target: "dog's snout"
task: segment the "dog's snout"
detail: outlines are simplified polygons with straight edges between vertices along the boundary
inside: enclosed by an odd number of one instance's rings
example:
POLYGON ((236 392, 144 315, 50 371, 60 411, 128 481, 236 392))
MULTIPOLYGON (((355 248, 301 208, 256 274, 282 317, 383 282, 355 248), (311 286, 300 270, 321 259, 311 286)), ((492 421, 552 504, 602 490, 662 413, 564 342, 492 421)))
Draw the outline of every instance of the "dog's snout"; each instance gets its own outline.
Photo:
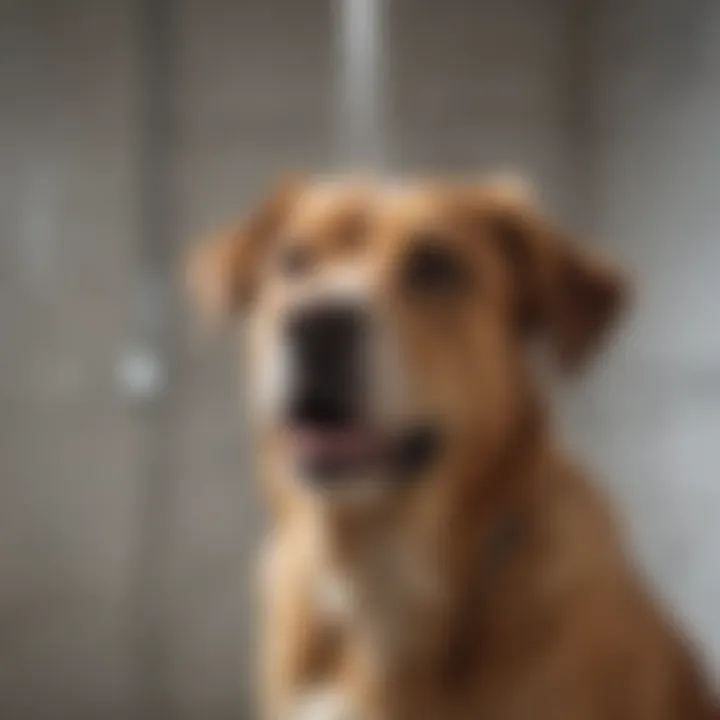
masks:
POLYGON ((328 304, 315 306, 298 311, 289 319, 288 328, 291 341, 308 349, 321 356, 328 355, 340 347, 348 347, 356 343, 363 322, 361 309, 353 306, 345 305, 328 304))
POLYGON ((324 304, 298 310, 290 319, 286 330, 293 359, 294 371, 294 386, 290 410, 291 420, 300 424, 335 426, 353 423, 359 413, 362 394, 362 356, 366 322, 365 315, 362 309, 352 305, 324 304))

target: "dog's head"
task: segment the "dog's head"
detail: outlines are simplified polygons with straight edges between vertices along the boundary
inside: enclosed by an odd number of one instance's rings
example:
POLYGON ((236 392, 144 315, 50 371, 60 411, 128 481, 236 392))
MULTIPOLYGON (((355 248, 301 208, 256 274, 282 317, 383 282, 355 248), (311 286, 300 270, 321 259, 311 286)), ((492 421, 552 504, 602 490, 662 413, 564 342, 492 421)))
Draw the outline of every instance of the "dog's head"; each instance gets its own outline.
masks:
POLYGON ((627 283, 615 268, 576 244, 545 219, 523 193, 505 183, 405 184, 390 188, 371 183, 294 183, 280 189, 240 226, 197 249, 190 264, 190 283, 203 308, 214 317, 242 314, 249 319, 252 394, 256 403, 253 414, 264 431, 274 438, 274 449, 300 484, 333 497, 360 486, 389 490, 402 487, 445 458, 464 450, 502 447, 536 392, 527 363, 527 344, 534 338, 545 339, 565 368, 578 368, 599 344, 622 304, 627 283))

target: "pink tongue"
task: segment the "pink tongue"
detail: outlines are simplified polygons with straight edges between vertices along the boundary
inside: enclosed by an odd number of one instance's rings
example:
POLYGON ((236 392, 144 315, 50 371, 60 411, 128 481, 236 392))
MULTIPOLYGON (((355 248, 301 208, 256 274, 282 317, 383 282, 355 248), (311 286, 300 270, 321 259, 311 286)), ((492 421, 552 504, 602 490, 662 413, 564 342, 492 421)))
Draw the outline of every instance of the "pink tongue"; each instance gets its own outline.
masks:
POLYGON ((307 457, 350 461, 363 458, 373 453, 377 445, 374 437, 369 432, 358 429, 336 430, 296 429, 293 433, 293 440, 300 453, 307 457))

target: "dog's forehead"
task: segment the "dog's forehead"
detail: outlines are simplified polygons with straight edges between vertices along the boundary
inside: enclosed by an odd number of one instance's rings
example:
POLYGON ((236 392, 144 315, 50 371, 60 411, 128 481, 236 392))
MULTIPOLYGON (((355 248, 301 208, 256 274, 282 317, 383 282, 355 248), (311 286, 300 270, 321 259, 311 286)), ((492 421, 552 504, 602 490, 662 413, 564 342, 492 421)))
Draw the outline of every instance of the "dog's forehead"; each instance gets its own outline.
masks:
POLYGON ((315 181, 304 188, 285 220, 282 234, 291 238, 299 238, 307 242, 322 242, 323 238, 342 231, 345 223, 361 218, 365 219, 378 230, 389 231, 391 235, 407 230, 438 227, 447 219, 451 195, 447 189, 436 184, 392 179, 333 179, 315 181))
POLYGON ((409 238, 414 235, 420 235, 424 232, 442 231, 454 222, 456 215, 454 197, 449 189, 438 185, 416 182, 384 186, 378 195, 377 206, 379 208, 377 218, 380 225, 396 240, 398 235, 403 235, 409 238))
POLYGON ((447 195, 440 188, 423 184, 408 184, 400 186, 391 187, 383 193, 383 199, 382 203, 387 214, 401 219, 420 222, 435 219, 441 215, 447 204, 447 195))
POLYGON ((317 181, 305 187, 294 204, 286 219, 285 230, 291 233, 312 235, 334 225, 346 218, 370 211, 373 200, 372 188, 368 182, 361 180, 330 179, 317 181))

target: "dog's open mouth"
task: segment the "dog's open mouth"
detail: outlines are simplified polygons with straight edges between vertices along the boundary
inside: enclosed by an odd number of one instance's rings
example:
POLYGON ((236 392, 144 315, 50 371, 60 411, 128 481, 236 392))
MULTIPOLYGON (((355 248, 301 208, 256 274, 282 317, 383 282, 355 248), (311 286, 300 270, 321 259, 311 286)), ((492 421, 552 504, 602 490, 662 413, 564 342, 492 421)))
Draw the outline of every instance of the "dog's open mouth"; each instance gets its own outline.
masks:
POLYGON ((291 450, 303 474, 313 481, 329 482, 380 472, 394 479, 405 479, 421 470, 437 455, 440 445, 438 431, 430 424, 421 424, 398 433, 383 433, 366 426, 326 427, 300 426, 291 428, 288 435, 291 450))
POLYGON ((380 434, 369 428, 348 426, 335 428, 313 427, 292 427, 289 436, 291 449, 304 473, 312 478, 330 479, 365 472, 380 464, 384 454, 384 443, 380 434))

